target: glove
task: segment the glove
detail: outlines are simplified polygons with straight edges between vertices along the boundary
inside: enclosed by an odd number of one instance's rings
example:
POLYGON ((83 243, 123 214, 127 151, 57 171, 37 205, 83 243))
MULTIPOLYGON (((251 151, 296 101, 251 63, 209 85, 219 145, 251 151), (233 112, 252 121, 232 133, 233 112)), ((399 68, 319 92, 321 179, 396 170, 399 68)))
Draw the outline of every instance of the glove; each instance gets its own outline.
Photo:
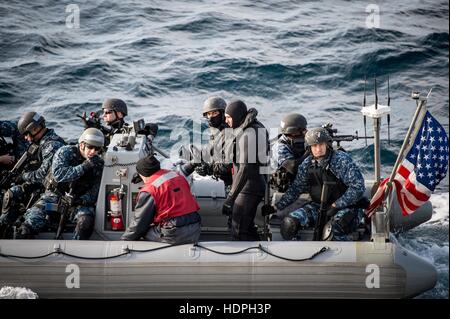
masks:
POLYGON ((222 210, 222 214, 228 216, 232 215, 233 208, 234 204, 234 202, 231 198, 227 198, 224 203, 223 206, 222 210))
POLYGON ((99 168, 103 167, 104 162, 98 155, 94 156, 85 160, 82 165, 84 166, 86 170, 94 169, 95 168, 99 168))
POLYGON ((334 216, 339 210, 338 208, 332 207, 328 209, 326 213, 328 218, 330 218, 334 216))
POLYGON ((134 174, 131 180, 131 181, 133 184, 137 184, 143 181, 139 174, 137 172, 135 173, 134 174))
POLYGON ((273 206, 269 204, 264 204, 261 208, 262 217, 263 216, 267 216, 275 213, 276 212, 276 208, 273 206))
POLYGON ((25 182, 23 178, 23 174, 18 174, 14 177, 13 178, 14 182, 16 185, 23 184, 25 182))
POLYGON ((203 176, 212 175, 212 167, 210 165, 206 163, 202 163, 200 166, 196 167, 195 171, 200 175, 203 176))

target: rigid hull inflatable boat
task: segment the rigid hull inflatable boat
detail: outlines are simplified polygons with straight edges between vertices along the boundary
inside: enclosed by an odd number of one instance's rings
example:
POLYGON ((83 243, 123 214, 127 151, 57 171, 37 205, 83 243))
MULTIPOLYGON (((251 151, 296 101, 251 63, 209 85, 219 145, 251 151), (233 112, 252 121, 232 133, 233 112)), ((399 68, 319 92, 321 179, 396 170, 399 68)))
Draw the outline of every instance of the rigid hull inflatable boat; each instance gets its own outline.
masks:
MULTIPOLYGON (((282 241, 277 223, 270 222, 258 212, 256 221, 259 228, 271 234, 271 239, 257 242, 238 242, 229 240, 226 216, 222 216, 221 209, 227 194, 223 181, 193 174, 187 177, 201 208, 202 234, 199 243, 174 246, 162 243, 138 241, 132 242, 119 241, 124 229, 130 222, 140 184, 132 183, 136 161, 153 151, 150 138, 132 132, 115 135, 104 157, 105 165, 96 210, 95 230, 91 241, 70 241, 72 233, 68 231, 62 234, 64 239, 55 240, 55 232, 41 233, 36 240, 0 240, 0 286, 23 286, 31 289, 42 298, 205 298, 250 298, 398 298, 413 297, 433 288, 437 279, 437 272, 434 266, 424 259, 400 246, 390 232, 395 229, 410 229, 430 219, 432 211, 431 203, 427 202, 413 215, 403 217, 395 200, 390 208, 381 210, 373 217, 369 234, 362 229, 354 242, 312 241, 312 230, 302 230, 298 241, 282 241), (111 221, 118 217, 122 218, 123 227, 115 228, 119 223, 111 221), (120 214, 115 210, 113 201, 118 201, 120 214), (386 213, 390 216, 386 224, 386 213)), ((374 181, 366 181, 367 194, 370 195, 374 181)), ((163 166, 174 169, 176 165, 166 160, 163 166)), ((281 194, 273 194, 273 199, 281 194)))

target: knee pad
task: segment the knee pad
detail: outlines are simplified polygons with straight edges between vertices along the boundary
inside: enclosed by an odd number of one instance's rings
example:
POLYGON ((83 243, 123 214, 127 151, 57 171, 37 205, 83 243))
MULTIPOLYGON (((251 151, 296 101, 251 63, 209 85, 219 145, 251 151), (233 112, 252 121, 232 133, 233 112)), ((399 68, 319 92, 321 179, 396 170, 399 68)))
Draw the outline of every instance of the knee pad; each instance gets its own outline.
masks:
POLYGON ((13 205, 14 195, 13 193, 10 189, 6 191, 3 197, 2 209, 2 213, 7 213, 9 210, 13 205))
POLYGON ((299 229, 299 224, 298 220, 290 216, 286 216, 282 221, 280 227, 280 231, 283 238, 283 239, 288 240, 292 240, 296 235, 299 229))
POLYGON ((92 234, 94 227, 94 217, 89 215, 82 215, 78 217, 77 224, 76 223, 74 238, 77 239, 81 240, 85 240, 89 239, 92 234))
POLYGON ((354 214, 351 213, 347 213, 345 214, 336 220, 335 224, 341 229, 343 233, 348 234, 352 231, 352 221, 353 221, 355 217, 354 214))

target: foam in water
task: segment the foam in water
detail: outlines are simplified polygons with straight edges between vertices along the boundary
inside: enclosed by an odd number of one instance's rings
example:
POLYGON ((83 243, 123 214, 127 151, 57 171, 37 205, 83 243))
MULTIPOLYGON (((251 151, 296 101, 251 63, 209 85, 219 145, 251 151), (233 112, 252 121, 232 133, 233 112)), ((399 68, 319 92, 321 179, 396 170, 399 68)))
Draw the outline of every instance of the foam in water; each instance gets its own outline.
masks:
POLYGON ((38 299, 38 295, 34 292, 28 288, 22 287, 17 287, 5 286, 0 289, 0 299, 38 299))
POLYGON ((420 298, 448 298, 449 294, 449 245, 448 238, 449 232, 448 228, 449 214, 449 193, 440 193, 431 195, 430 200, 433 206, 433 214, 431 219, 427 222, 409 231, 399 235, 399 242, 403 247, 416 253, 426 259, 436 267, 438 274, 438 279, 435 287, 431 290, 417 297, 420 298))

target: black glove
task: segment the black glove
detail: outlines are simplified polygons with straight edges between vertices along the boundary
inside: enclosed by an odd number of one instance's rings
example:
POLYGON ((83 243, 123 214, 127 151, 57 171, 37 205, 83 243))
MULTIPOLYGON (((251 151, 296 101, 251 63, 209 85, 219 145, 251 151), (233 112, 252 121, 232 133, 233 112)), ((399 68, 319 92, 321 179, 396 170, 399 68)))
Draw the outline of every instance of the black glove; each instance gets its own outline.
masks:
POLYGON ((231 215, 233 210, 234 202, 231 198, 227 198, 224 203, 223 205, 222 212, 223 215, 229 216, 231 215))
POLYGON ((82 165, 87 169, 102 168, 104 164, 104 162, 98 155, 94 156, 85 160, 82 165))
POLYGON ((273 206, 269 204, 264 204, 261 208, 262 217, 263 216, 267 216, 275 213, 276 212, 276 208, 273 206))
POLYGON ((86 201, 80 198, 74 198, 72 201, 72 205, 70 206, 87 206, 87 205, 86 201))
POLYGON ((139 174, 140 173, 135 172, 131 180, 131 181, 133 184, 137 184, 143 181, 139 174))
POLYGON ((213 173, 211 165, 210 165, 206 163, 202 163, 200 166, 196 167, 195 171, 200 175, 203 176, 212 175, 213 173))
POLYGON ((23 178, 23 174, 17 174, 14 178, 13 176, 13 180, 16 185, 23 184, 25 182, 23 178))
POLYGON ((328 218, 330 218, 334 216, 339 210, 339 209, 334 207, 330 207, 327 211, 326 213, 328 218))

